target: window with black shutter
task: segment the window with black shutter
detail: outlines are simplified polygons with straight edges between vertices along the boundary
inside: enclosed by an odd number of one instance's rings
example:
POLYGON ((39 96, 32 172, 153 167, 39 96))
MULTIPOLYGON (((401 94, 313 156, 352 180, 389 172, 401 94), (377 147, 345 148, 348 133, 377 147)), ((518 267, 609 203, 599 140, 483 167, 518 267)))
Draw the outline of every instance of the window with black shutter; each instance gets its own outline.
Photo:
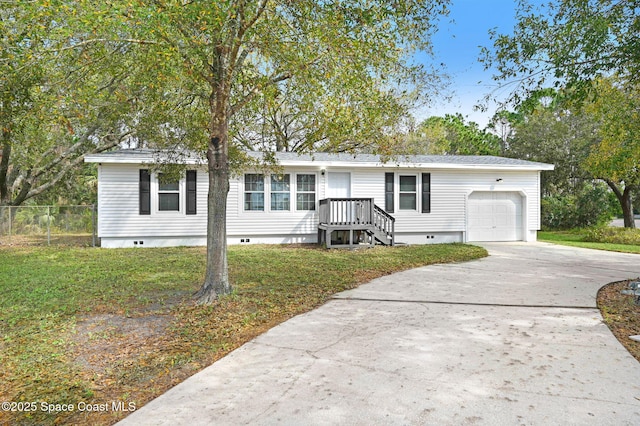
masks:
POLYGON ((139 215, 151 215, 151 190, 150 185, 151 177, 148 169, 139 169, 139 215))
POLYGON ((431 209, 431 177, 430 173, 422 173, 422 213, 430 213, 431 209))
POLYGON ((194 170, 188 170, 186 173, 186 215, 193 215, 197 214, 197 209, 196 205, 197 197, 197 172, 194 170))

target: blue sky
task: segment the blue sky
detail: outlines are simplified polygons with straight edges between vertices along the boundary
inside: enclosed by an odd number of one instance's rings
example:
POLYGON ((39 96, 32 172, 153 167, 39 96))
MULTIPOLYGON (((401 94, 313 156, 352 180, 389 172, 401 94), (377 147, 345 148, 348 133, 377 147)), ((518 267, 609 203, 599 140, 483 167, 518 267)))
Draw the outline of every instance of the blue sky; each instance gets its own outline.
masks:
MULTIPOLYGON (((491 79, 492 70, 484 71, 483 65, 477 61, 480 54, 480 46, 492 46, 488 33, 491 28, 497 28, 498 33, 511 33, 515 24, 516 0, 452 0, 449 17, 442 19, 437 33, 433 39, 434 45, 435 63, 444 63, 451 78, 451 86, 452 98, 450 102, 435 100, 429 107, 421 109, 416 115, 419 121, 432 115, 442 116, 459 112, 470 121, 474 121, 484 128, 496 110, 495 104, 490 104, 487 112, 474 111, 473 107, 487 94, 498 88, 498 84, 491 79)), ((502 91, 498 90, 498 98, 502 91)), ((502 93, 503 98, 508 93, 502 93)))

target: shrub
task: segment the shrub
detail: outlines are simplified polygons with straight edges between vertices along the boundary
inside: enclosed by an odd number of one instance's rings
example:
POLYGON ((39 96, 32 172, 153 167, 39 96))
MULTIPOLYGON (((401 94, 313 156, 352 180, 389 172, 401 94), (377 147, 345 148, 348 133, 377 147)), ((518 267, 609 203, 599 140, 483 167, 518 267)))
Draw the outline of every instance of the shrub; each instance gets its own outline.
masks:
POLYGON ((635 245, 640 245, 640 229, 628 228, 618 228, 611 227, 607 228, 595 228, 587 230, 583 239, 585 242, 593 242, 614 244, 635 245))
POLYGON ((610 192, 604 184, 585 183, 573 194, 555 195, 541 199, 542 219, 542 226, 546 229, 566 229, 588 227, 604 225, 612 218, 615 210, 615 200, 612 200, 610 192))

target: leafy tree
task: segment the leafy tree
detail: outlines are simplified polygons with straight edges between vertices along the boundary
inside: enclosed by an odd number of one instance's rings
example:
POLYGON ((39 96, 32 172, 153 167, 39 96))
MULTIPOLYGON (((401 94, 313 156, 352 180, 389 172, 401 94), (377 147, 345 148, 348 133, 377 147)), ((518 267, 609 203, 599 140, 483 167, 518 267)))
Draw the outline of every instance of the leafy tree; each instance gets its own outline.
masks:
MULTIPOLYGON (((446 12, 446 0, 351 1, 275 0, 227 0, 214 2, 192 1, 116 1, 96 2, 85 0, 74 2, 74 8, 85 28, 85 35, 72 41, 78 46, 111 46, 118 41, 128 41, 130 46, 117 53, 133 65, 133 77, 144 89, 146 104, 136 124, 141 140, 162 142, 201 153, 206 157, 209 180, 207 246, 207 269, 203 285, 197 295, 200 302, 206 303, 231 290, 227 270, 226 241, 226 200, 229 187, 230 164, 241 162, 243 147, 233 142, 234 120, 245 113, 245 117, 265 106, 275 107, 279 93, 294 90, 300 111, 309 112, 314 97, 321 107, 313 109, 319 121, 332 120, 319 127, 333 139, 326 149, 334 149, 334 144, 359 143, 366 134, 372 144, 381 141, 380 151, 386 150, 383 126, 372 129, 370 117, 380 116, 373 100, 389 100, 387 95, 407 87, 428 88, 438 74, 408 62, 409 53, 417 49, 430 50, 430 36, 435 30, 436 17, 446 12)), ((388 101, 377 108, 396 107, 397 103, 388 101)))
POLYGON ((517 113, 513 125, 513 134, 508 140, 507 156, 555 164, 555 169, 544 174, 542 193, 548 195, 575 194, 578 188, 582 186, 582 181, 592 179, 591 175, 584 167, 584 162, 588 155, 591 146, 597 142, 596 125, 592 118, 578 111, 570 110, 556 106, 546 106, 540 104, 535 108, 531 108, 517 113))
POLYGON ((522 103, 520 108, 512 116, 513 133, 508 141, 508 155, 516 157, 552 163, 556 165, 555 171, 544 174, 543 191, 545 195, 557 197, 577 197, 577 202, 567 204, 581 206, 581 197, 588 197, 590 193, 584 190, 584 183, 596 179, 606 182, 618 199, 625 221, 625 226, 633 226, 632 192, 638 188, 638 168, 640 164, 640 148, 637 136, 640 123, 638 119, 639 101, 638 92, 611 79, 600 79, 594 83, 595 94, 578 103, 571 101, 571 96, 561 91, 555 95, 549 91, 545 97, 534 96, 522 103))
POLYGON ((42 196, 53 187, 65 181, 75 169, 82 165, 85 154, 100 152, 113 147, 132 134, 125 124, 125 119, 135 105, 125 97, 121 85, 125 75, 110 67, 111 50, 95 49, 90 54, 82 48, 70 49, 68 41, 76 38, 70 31, 73 18, 67 3, 19 2, 5 1, 0 4, 0 205, 19 205, 37 196, 42 196), (91 65, 91 73, 87 73, 87 64, 91 65))
POLYGON ((640 188, 640 86, 635 85, 630 82, 611 79, 599 79, 595 86, 598 94, 584 108, 598 124, 598 130, 599 142, 594 145, 585 161, 586 166, 595 177, 607 183, 616 196, 621 205, 625 227, 635 228, 632 193, 640 188))
MULTIPOLYGON (((516 26, 512 35, 505 35, 492 32, 493 49, 484 48, 481 59, 487 68, 493 67, 497 68, 496 80, 516 80, 520 89, 513 92, 512 100, 518 103, 522 98, 522 91, 526 94, 533 90, 552 85, 556 88, 560 88, 575 101, 595 102, 590 108, 598 109, 595 99, 601 93, 607 94, 597 82, 600 78, 616 75, 625 80, 627 86, 637 86, 640 82, 640 40, 638 36, 640 0, 559 0, 536 7, 524 0, 519 2, 516 26)), ((612 135, 609 131, 618 126, 615 119, 605 119, 599 131, 602 141, 591 156, 588 163, 595 174, 605 180, 616 194, 622 206, 626 226, 633 226, 631 194, 637 186, 636 179, 630 172, 629 164, 635 161, 636 155, 625 147, 633 144, 623 142, 624 138, 612 135), (617 156, 619 163, 610 159, 617 156)))
POLYGON ((408 135, 403 151, 409 154, 436 154, 459 155, 499 155, 501 148, 500 139, 495 135, 485 130, 481 130, 476 122, 466 122, 462 114, 451 115, 447 114, 443 117, 432 116, 420 123, 415 131, 408 135))
MULTIPOLYGON (((600 76, 616 73, 631 78, 635 83, 640 77, 640 39, 638 35, 638 9, 640 5, 639 0, 558 0, 535 6, 526 0, 520 0, 517 14, 517 23, 512 35, 505 35, 492 31, 493 48, 483 48, 481 60, 487 68, 493 67, 497 68, 496 80, 516 80, 525 92, 524 99, 528 90, 552 86, 556 88, 565 87, 574 97, 585 98, 592 82, 600 76)), ((522 98, 521 91, 516 91, 513 96, 517 104, 522 98)))
POLYGON ((323 152, 330 151, 334 152, 357 151, 363 152, 394 145, 394 129, 402 118, 409 116, 410 99, 406 93, 398 93, 392 90, 383 90, 379 87, 362 87, 358 103, 337 105, 333 93, 309 94, 305 87, 298 84, 290 79, 270 89, 276 91, 275 96, 264 96, 253 106, 258 108, 246 108, 238 112, 230 124, 230 133, 238 145, 252 151, 323 152), (373 147, 371 141, 375 141, 373 147))

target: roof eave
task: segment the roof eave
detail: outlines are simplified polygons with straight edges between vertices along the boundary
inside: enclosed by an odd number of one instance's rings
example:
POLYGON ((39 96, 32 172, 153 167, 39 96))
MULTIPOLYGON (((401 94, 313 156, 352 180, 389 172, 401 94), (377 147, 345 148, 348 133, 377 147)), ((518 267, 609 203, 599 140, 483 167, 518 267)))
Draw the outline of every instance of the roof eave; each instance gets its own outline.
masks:
POLYGON ((321 168, 371 168, 404 169, 410 168, 419 169, 453 169, 458 170, 462 169, 485 170, 505 170, 524 171, 539 170, 541 171, 554 169, 554 165, 541 163, 523 164, 465 164, 443 163, 407 163, 389 162, 385 163, 381 162, 356 162, 334 161, 308 161, 282 160, 278 163, 282 166, 295 167, 307 167, 311 165, 321 168))

